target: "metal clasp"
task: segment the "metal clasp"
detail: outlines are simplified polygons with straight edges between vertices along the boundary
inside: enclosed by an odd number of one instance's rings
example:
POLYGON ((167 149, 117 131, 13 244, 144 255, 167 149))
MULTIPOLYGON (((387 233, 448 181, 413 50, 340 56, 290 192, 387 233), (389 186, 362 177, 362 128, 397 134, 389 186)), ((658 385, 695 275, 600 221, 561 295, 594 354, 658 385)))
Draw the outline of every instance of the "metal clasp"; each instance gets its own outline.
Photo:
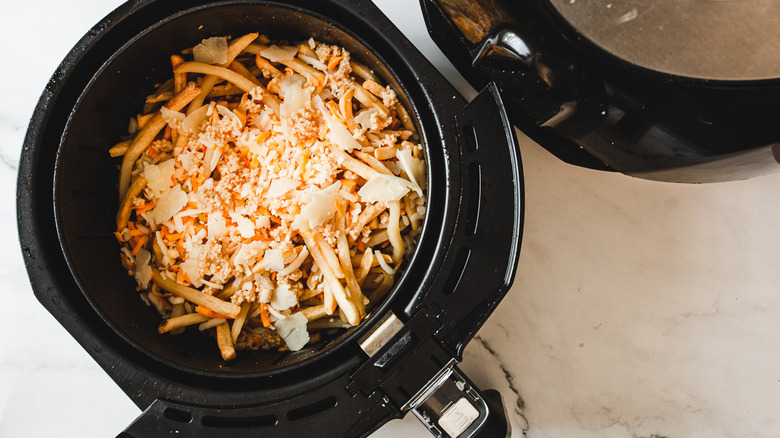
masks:
POLYGON ((489 413, 488 405, 480 394, 459 371, 456 366, 457 361, 453 359, 414 396, 407 403, 401 410, 411 409, 414 414, 428 429, 435 436, 443 438, 468 438, 474 436, 481 428, 486 421, 489 413))

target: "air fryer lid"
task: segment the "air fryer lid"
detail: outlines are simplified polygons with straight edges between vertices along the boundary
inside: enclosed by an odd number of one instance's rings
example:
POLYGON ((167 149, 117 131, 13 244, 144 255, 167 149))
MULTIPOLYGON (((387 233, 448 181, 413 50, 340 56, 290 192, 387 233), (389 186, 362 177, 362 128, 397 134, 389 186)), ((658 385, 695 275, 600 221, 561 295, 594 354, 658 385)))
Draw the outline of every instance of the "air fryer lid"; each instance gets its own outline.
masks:
POLYGON ((635 0, 533 0, 518 2, 506 0, 421 0, 430 34, 447 56, 477 89, 492 80, 499 85, 512 121, 538 143, 566 162, 595 169, 620 171, 635 176, 667 181, 704 182, 740 179, 776 171, 780 130, 776 126, 780 71, 777 54, 780 40, 773 24, 779 8, 776 2, 685 2, 662 0, 651 3, 635 0))
MULTIPOLYGON (((412 408, 430 421, 445 413, 439 397, 456 387, 481 412, 472 429, 483 427, 488 404, 455 366, 465 346, 508 290, 516 268, 522 223, 522 180, 514 137, 495 87, 488 87, 468 105, 373 5, 334 0, 298 5, 273 3, 151 0, 122 6, 103 20, 78 43, 58 69, 43 94, 27 133, 20 163, 18 202, 20 240, 34 292, 40 301, 84 347, 138 406, 147 411, 128 429, 130 436, 154 436, 175 430, 195 437, 235 433, 235 428, 255 429, 272 436, 325 432, 329 435, 363 435, 412 408), (198 349, 174 351, 182 356, 158 355, 155 339, 132 336, 134 328, 95 297, 108 282, 82 266, 94 265, 95 270, 112 270, 107 239, 116 202, 111 188, 117 178, 106 152, 112 142, 97 141, 120 133, 134 105, 126 100, 142 99, 149 88, 117 87, 115 67, 148 71, 131 63, 122 64, 122 53, 140 41, 121 47, 137 35, 154 32, 160 20, 186 20, 189 12, 204 19, 188 22, 196 31, 203 24, 199 38, 236 32, 236 28, 255 30, 260 20, 291 18, 297 27, 327 41, 341 41, 358 54, 362 44, 393 70, 377 70, 389 80, 397 79, 418 116, 429 165, 429 209, 420 249, 393 294, 371 319, 351 334, 306 357, 263 362, 255 358, 229 369, 205 362, 199 368, 183 356, 198 349), (87 114, 99 122, 88 130, 76 120, 87 114), (325 35, 309 28, 324 19, 325 35), (251 362, 267 368, 261 372, 252 372, 251 362), (87 212, 95 212, 98 220, 84 219, 87 212), (58 225, 63 247, 57 245, 58 225), (60 144, 55 180, 55 158, 60 144), (364 329, 360 343, 354 338, 364 329)), ((120 289, 126 273, 119 271, 110 287, 120 289)), ((284 32, 291 28, 265 21, 268 28, 284 32)), ((164 61, 144 60, 161 73, 164 61)), ((123 305, 137 306, 134 293, 123 305)), ((139 313, 138 327, 146 323, 139 313)))

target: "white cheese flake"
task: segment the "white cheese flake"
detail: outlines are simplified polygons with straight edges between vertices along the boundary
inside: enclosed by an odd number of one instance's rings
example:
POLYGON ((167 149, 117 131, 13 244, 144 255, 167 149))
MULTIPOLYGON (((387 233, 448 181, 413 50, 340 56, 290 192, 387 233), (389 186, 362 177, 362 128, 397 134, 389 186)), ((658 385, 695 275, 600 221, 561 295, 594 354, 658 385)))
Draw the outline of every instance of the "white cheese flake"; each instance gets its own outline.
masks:
POLYGON ((326 122, 329 130, 327 137, 329 141, 343 150, 350 152, 355 149, 360 149, 363 147, 353 137, 346 126, 332 116, 325 106, 322 100, 319 96, 314 96, 311 100, 315 109, 320 111, 321 115, 326 122))
POLYGON ((280 81, 279 85, 280 93, 284 100, 280 106, 280 111, 282 118, 289 118, 292 114, 301 109, 305 108, 306 104, 311 100, 311 93, 309 89, 304 89, 303 86, 305 79, 301 76, 295 74, 290 76, 286 76, 280 81))
POLYGON ((366 182, 360 189, 358 194, 363 202, 386 202, 399 200, 413 188, 411 183, 403 178, 378 173, 366 182))
POLYGON ((290 288, 288 283, 281 283, 274 291, 273 295, 269 303, 277 310, 282 311, 290 308, 298 304, 297 296, 294 290, 290 288))
POLYGON ((135 259, 135 278, 137 282, 141 287, 146 288, 152 276, 152 269, 149 263, 151 259, 151 253, 145 249, 141 248, 138 252, 135 259))
POLYGON ((272 45, 267 48, 260 51, 261 56, 266 58, 272 62, 279 62, 292 60, 296 55, 298 51, 297 47, 272 45))
POLYGON ((263 258, 259 264, 258 268, 270 271, 281 271, 284 267, 284 260, 282 254, 282 250, 278 249, 267 249, 263 255, 263 258))
POLYGON ((334 216, 336 209, 334 202, 340 198, 339 190, 341 186, 341 182, 337 181, 325 189, 314 191, 310 193, 310 201, 302 207, 299 215, 306 219, 310 228, 314 228, 322 224, 334 216))
POLYGON ((177 123, 181 123, 185 120, 186 116, 185 114, 180 112, 171 110, 164 106, 160 108, 160 112, 163 119, 167 124, 172 125, 176 125, 177 123))
POLYGON ((228 108, 222 105, 217 105, 216 108, 219 114, 224 118, 230 120, 236 129, 242 129, 243 125, 240 118, 228 108))
POLYGON ((144 162, 144 170, 141 175, 147 180, 147 186, 151 189, 154 194, 154 196, 159 198, 163 192, 173 186, 173 182, 171 178, 175 171, 175 159, 170 159, 155 165, 144 162))
POLYGON ((188 251, 187 258, 184 262, 180 263, 180 267, 181 269, 193 283, 193 285, 200 286, 200 281, 199 268, 202 256, 201 253, 202 251, 200 245, 195 245, 188 251))
POLYGON ((207 224, 208 234, 208 239, 213 240, 222 237, 226 235, 228 231, 224 219, 220 213, 213 212, 208 214, 207 224))
POLYGON ((202 40, 202 42, 193 48, 193 56, 195 61, 210 64, 223 64, 227 62, 228 58, 228 46, 226 37, 213 37, 202 40))
POLYGON ((182 123, 182 129, 187 133, 198 134, 203 123, 208 117, 207 113, 211 107, 208 105, 204 105, 194 111, 190 114, 186 116, 182 123))
POLYGON ((180 185, 178 183, 177 185, 163 193, 156 205, 151 211, 151 216, 156 223, 160 223, 170 219, 179 211, 187 205, 188 201, 187 194, 182 190, 180 185))
POLYGON ((255 235, 255 226, 253 222, 249 219, 235 212, 231 212, 230 215, 231 219, 237 224, 237 228, 242 238, 248 239, 255 235))
POLYGON ((401 164, 403 169, 409 177, 413 186, 412 189, 416 191, 422 197, 422 190, 425 186, 425 165, 424 161, 413 157, 411 150, 400 150, 396 152, 396 157, 401 164))
POLYGON ((370 109, 364 110, 357 114, 354 118, 357 123, 364 129, 369 130, 371 129, 371 116, 379 111, 374 108, 368 108, 370 109))
POLYGON ((289 178, 280 178, 274 179, 271 183, 267 193, 266 194, 266 199, 274 199, 284 195, 296 188, 300 185, 300 182, 289 178))
POLYGON ((299 312, 286 317, 275 322, 274 325, 278 333, 285 341, 288 347, 292 351, 297 351, 304 347, 309 340, 309 335, 307 331, 307 318, 299 312))

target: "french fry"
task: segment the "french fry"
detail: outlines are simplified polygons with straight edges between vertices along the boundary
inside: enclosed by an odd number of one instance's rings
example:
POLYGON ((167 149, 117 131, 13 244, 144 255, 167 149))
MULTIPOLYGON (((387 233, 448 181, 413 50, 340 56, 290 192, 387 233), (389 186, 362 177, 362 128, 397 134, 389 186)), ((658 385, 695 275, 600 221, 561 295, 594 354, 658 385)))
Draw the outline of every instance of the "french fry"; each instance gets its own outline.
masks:
POLYGON ((233 342, 236 342, 243 326, 245 324, 250 307, 250 302, 245 302, 241 304, 241 310, 238 316, 234 321, 231 327, 231 333, 233 342))
POLYGON ((227 361, 234 360, 236 356, 236 354, 232 337, 229 327, 227 323, 223 323, 216 326, 217 336, 217 340, 221 355, 223 359, 227 361))
POLYGON ((355 156, 371 167, 374 170, 380 173, 387 175, 393 175, 393 173, 380 161, 373 156, 367 153, 360 151, 354 151, 355 156))
POLYGON ((193 313, 167 319, 162 322, 158 328, 158 333, 162 334, 173 331, 177 329, 192 325, 199 324, 210 319, 206 316, 198 313, 193 313))
POLYGON ((299 59, 293 58, 293 59, 281 61, 282 64, 290 68, 294 71, 306 77, 309 82, 314 83, 319 83, 320 79, 324 79, 325 75, 321 72, 312 67, 299 59))
POLYGON ((233 61, 230 65, 230 69, 240 74, 251 81, 255 86, 261 85, 260 81, 255 77, 251 73, 244 65, 237 61, 233 61))
POLYGON ((320 252, 324 257, 334 275, 339 279, 343 279, 345 275, 340 265, 338 257, 331 246, 327 243, 322 235, 318 233, 313 233, 312 237, 319 247, 320 252))
POLYGON ((357 61, 351 59, 350 63, 353 73, 364 80, 372 80, 378 82, 380 81, 379 77, 374 74, 368 67, 361 63, 357 61))
POLYGON ((311 321, 328 316, 324 305, 316 305, 318 306, 313 306, 305 308, 300 311, 309 321, 311 321))
POLYGON ((388 160, 396 157, 397 148, 393 146, 389 146, 387 147, 383 147, 374 149, 374 157, 378 160, 388 160))
POLYGON ((224 67, 216 66, 194 61, 190 61, 182 64, 174 70, 174 73, 199 73, 214 76, 232 83, 240 88, 245 92, 251 91, 256 85, 251 81, 237 72, 224 67))
POLYGON ((361 317, 365 316, 365 305, 363 299, 364 297, 359 284, 354 273, 350 256, 349 246, 347 241, 345 227, 345 219, 343 215, 335 219, 337 227, 337 245, 339 260, 344 273, 350 300, 354 303, 361 317))
POLYGON ((223 301, 218 298, 189 287, 180 284, 172 280, 163 277, 154 267, 151 272, 153 272, 152 281, 161 288, 167 291, 183 298, 191 302, 204 307, 219 314, 227 316, 229 318, 235 318, 239 315, 241 308, 237 305, 229 302, 223 301))
POLYGON ((327 285, 333 295, 339 306, 345 313, 348 320, 352 325, 358 325, 360 322, 360 316, 357 308, 349 299, 343 287, 333 273, 324 257, 319 251, 319 249, 312 237, 307 233, 301 233, 302 236, 315 262, 323 273, 327 285))
POLYGON ((372 94, 368 92, 365 88, 355 83, 355 93, 354 97, 363 105, 368 108, 373 108, 386 117, 390 115, 390 112, 388 108, 372 94))
POLYGON ((126 192, 119 209, 116 220, 117 224, 117 231, 120 232, 126 227, 132 212, 132 200, 143 191, 147 184, 147 180, 139 175, 132 183, 126 192))
MULTIPOLYGON (((123 198, 129 187, 132 167, 143 152, 152 142, 157 135, 166 125, 166 123, 158 111, 155 115, 141 131, 136 136, 132 144, 127 150, 123 157, 120 173, 119 184, 119 192, 120 198, 123 198)), ((189 83, 182 92, 173 97, 165 106, 172 111, 178 111, 182 109, 200 93, 200 88, 193 83, 189 83)))
POLYGON ((330 149, 340 163, 340 167, 351 171, 363 178, 367 180, 370 179, 377 174, 377 171, 366 164, 354 158, 338 147, 338 146, 331 144, 330 149))
POLYGON ((258 68, 263 72, 267 73, 268 77, 275 78, 283 75, 283 73, 270 63, 267 59, 263 57, 259 54, 256 54, 255 59, 255 63, 258 68))
POLYGON ((389 239, 393 249, 393 253, 392 258, 394 263, 400 261, 405 252, 405 246, 400 231, 399 223, 400 217, 400 201, 391 201, 387 203, 388 205, 389 217, 387 231, 389 239))
POLYGON ((131 144, 132 144, 132 140, 125 140, 118 143, 108 150, 111 157, 118 157, 124 155, 131 144))

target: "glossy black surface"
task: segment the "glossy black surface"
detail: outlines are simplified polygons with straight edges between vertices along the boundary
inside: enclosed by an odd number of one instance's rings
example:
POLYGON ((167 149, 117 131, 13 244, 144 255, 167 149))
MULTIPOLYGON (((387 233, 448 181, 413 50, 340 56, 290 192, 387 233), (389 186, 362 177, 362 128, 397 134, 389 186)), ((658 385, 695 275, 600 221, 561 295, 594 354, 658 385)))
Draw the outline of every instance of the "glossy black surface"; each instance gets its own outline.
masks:
POLYGON ((514 136, 495 88, 488 88, 469 105, 371 3, 342 0, 287 3, 244 1, 173 1, 151 0, 124 4, 94 27, 74 48, 55 73, 42 96, 28 130, 20 162, 18 186, 19 235, 28 273, 36 296, 138 406, 146 410, 124 436, 160 436, 177 430, 189 436, 234 436, 236 430, 261 432, 268 436, 322 433, 347 436, 365 435, 393 417, 401 417, 400 407, 450 358, 457 357, 509 288, 516 268, 522 224, 522 177, 514 136), (111 233, 115 204, 116 163, 106 152, 144 97, 166 73, 169 52, 209 36, 254 31, 261 26, 264 32, 295 37, 305 34, 344 45, 406 94, 418 119, 428 161, 429 211, 419 250, 390 297, 375 314, 376 319, 390 309, 403 321, 410 340, 402 349, 392 349, 395 340, 370 359, 357 346, 356 337, 371 327, 372 319, 338 339, 294 355, 249 355, 230 365, 220 363, 213 343, 194 338, 181 341, 156 335, 157 315, 139 301, 132 282, 120 268, 116 244, 104 233, 111 233))
POLYGON ((714 81, 676 76, 638 67, 609 54, 586 39, 562 18, 547 0, 510 1, 506 0, 421 0, 431 36, 464 76, 477 88, 492 80, 499 85, 512 121, 538 143, 563 160, 576 165, 605 170, 615 170, 636 176, 667 181, 706 182, 748 178, 780 169, 771 148, 780 141, 777 106, 780 101, 780 79, 749 81, 714 81))

